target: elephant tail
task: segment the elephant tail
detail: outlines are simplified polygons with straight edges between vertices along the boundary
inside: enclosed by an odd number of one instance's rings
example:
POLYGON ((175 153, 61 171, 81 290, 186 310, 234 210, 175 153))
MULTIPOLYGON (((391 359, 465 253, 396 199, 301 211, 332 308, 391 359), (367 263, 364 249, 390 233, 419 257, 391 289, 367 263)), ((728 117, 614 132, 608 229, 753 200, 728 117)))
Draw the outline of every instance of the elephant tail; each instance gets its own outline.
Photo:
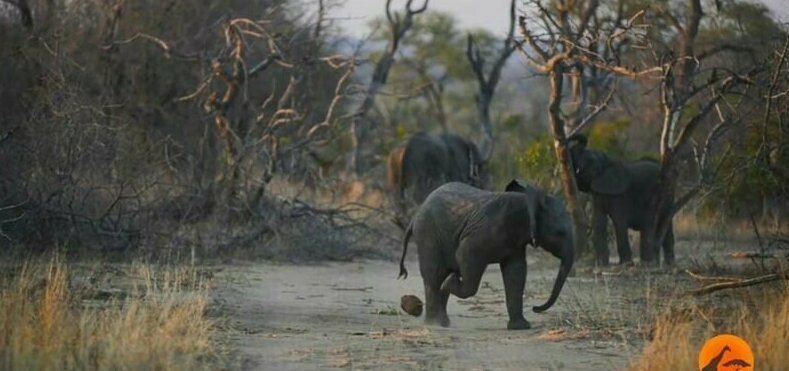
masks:
POLYGON ((400 262, 400 270, 398 278, 399 280, 400 278, 407 279, 408 273, 405 267, 404 262, 407 253, 407 249, 409 240, 413 233, 413 225, 411 222, 406 229, 403 244, 403 250, 400 262))

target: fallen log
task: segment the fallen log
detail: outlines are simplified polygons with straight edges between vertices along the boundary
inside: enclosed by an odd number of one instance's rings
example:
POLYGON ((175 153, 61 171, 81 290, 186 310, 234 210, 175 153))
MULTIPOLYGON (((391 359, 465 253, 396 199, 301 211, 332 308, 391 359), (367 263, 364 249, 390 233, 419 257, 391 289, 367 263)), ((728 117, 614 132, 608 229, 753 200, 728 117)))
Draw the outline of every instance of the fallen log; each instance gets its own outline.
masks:
POLYGON ((691 292, 693 296, 698 296, 726 289, 746 287, 769 282, 776 281, 781 279, 785 280, 789 280, 789 274, 780 274, 774 273, 747 279, 717 283, 705 286, 691 292))

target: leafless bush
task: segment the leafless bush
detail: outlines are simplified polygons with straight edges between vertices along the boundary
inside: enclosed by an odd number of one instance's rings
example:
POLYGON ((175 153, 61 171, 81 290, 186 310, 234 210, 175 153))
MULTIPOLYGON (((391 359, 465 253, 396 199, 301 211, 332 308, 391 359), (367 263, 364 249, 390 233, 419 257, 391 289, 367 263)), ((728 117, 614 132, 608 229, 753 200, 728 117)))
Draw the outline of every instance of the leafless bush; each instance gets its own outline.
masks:
POLYGON ((366 227, 356 216, 332 204, 323 209, 279 199, 266 185, 275 178, 319 185, 326 173, 314 152, 337 136, 347 96, 354 93, 351 78, 357 64, 353 56, 336 55, 323 35, 331 28, 322 2, 317 14, 297 15, 288 2, 276 0, 204 2, 202 6, 147 2, 133 6, 120 0, 96 6, 89 0, 70 2, 19 2, 33 8, 32 26, 17 27, 13 11, 1 26, 12 31, 0 37, 16 54, 3 50, 3 66, 13 74, 0 76, 3 117, 0 121, 0 218, 0 239, 5 243, 46 247, 56 245, 122 250, 140 248, 153 255, 179 256, 230 250, 239 246, 262 246, 296 250, 324 246, 325 256, 350 255, 366 227), (177 18, 167 25, 158 22, 165 13, 177 18), (49 17, 55 9, 62 11, 59 17, 49 17))

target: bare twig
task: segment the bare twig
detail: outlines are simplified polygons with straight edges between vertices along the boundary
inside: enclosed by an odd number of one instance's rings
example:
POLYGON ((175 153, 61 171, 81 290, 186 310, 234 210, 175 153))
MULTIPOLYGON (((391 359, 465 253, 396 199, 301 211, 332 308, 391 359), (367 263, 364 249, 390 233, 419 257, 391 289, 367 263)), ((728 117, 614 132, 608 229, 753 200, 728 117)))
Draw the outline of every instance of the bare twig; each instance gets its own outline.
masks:
POLYGON ((151 35, 143 33, 138 33, 127 39, 112 41, 108 44, 102 46, 102 50, 110 50, 116 46, 131 43, 139 39, 147 40, 152 42, 165 52, 165 56, 169 59, 173 55, 180 58, 188 60, 197 60, 201 59, 199 53, 185 53, 171 47, 168 43, 161 39, 151 35))
POLYGON ((697 280, 702 281, 715 281, 724 282, 735 281, 739 279, 732 277, 722 277, 704 276, 686 269, 685 272, 691 277, 697 280))
POLYGON ((604 99, 601 103, 595 106, 593 111, 590 113, 577 125, 568 133, 568 137, 580 132, 591 123, 593 122, 597 115, 606 110, 613 97, 616 90, 615 88, 611 88, 608 95, 604 99))

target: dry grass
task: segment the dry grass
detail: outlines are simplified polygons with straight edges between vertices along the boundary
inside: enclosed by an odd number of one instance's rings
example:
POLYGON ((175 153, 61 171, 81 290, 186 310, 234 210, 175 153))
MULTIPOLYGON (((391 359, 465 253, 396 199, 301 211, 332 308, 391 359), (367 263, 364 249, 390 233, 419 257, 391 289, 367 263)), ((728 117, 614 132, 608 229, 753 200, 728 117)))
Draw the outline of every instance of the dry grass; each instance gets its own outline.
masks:
POLYGON ((648 333, 654 322, 667 308, 678 304, 684 289, 684 282, 678 280, 675 275, 666 273, 654 274, 646 274, 643 268, 629 268, 622 270, 616 266, 603 274, 585 275, 566 287, 563 299, 565 310, 555 317, 552 330, 568 331, 562 337, 575 338, 591 338, 613 340, 618 339, 630 346, 641 347, 640 339, 648 333))
POLYGON ((205 315, 207 300, 206 286, 191 269, 155 269, 149 265, 133 264, 127 273, 134 278, 126 291, 99 292, 86 283, 80 287, 77 277, 71 277, 68 266, 56 257, 47 264, 26 263, 10 275, 8 269, 0 280, 0 368, 7 370, 77 370, 194 369, 207 368, 206 362, 214 350, 213 337, 214 325, 205 315))
POLYGON ((631 366, 631 370, 688 370, 697 368, 699 351, 705 340, 722 333, 729 333, 737 335, 749 343, 754 353, 756 370, 785 370, 789 360, 789 355, 786 351, 789 347, 789 284, 785 286, 777 292, 766 288, 758 296, 757 305, 748 305, 744 302, 738 303, 732 308, 703 310, 698 308, 690 311, 669 312, 660 317, 656 323, 652 341, 647 344, 641 357, 631 366))
MULTIPOLYGON (((773 282, 753 287, 722 291, 699 297, 687 295, 691 291, 711 282, 698 282, 681 271, 648 270, 644 268, 623 269, 613 267, 598 274, 581 273, 564 289, 563 298, 564 310, 557 315, 550 329, 539 338, 549 341, 561 341, 571 339, 590 339, 615 342, 625 352, 636 354, 629 370, 686 370, 697 369, 699 351, 706 340, 716 335, 728 333, 742 337, 749 343, 755 355, 756 370, 785 370, 789 360, 789 289, 789 282, 773 282)), ((753 277, 764 273, 754 264, 726 264, 696 267, 706 276, 753 277)))
POLYGON ((700 241, 704 240, 725 243, 729 241, 738 242, 747 241, 752 243, 754 235, 754 224, 763 236, 786 236, 789 232, 789 223, 784 219, 773 219, 761 217, 756 217, 753 221, 749 219, 727 220, 719 216, 712 218, 699 218, 693 210, 685 210, 678 213, 673 220, 674 232, 677 237, 681 239, 700 241))

